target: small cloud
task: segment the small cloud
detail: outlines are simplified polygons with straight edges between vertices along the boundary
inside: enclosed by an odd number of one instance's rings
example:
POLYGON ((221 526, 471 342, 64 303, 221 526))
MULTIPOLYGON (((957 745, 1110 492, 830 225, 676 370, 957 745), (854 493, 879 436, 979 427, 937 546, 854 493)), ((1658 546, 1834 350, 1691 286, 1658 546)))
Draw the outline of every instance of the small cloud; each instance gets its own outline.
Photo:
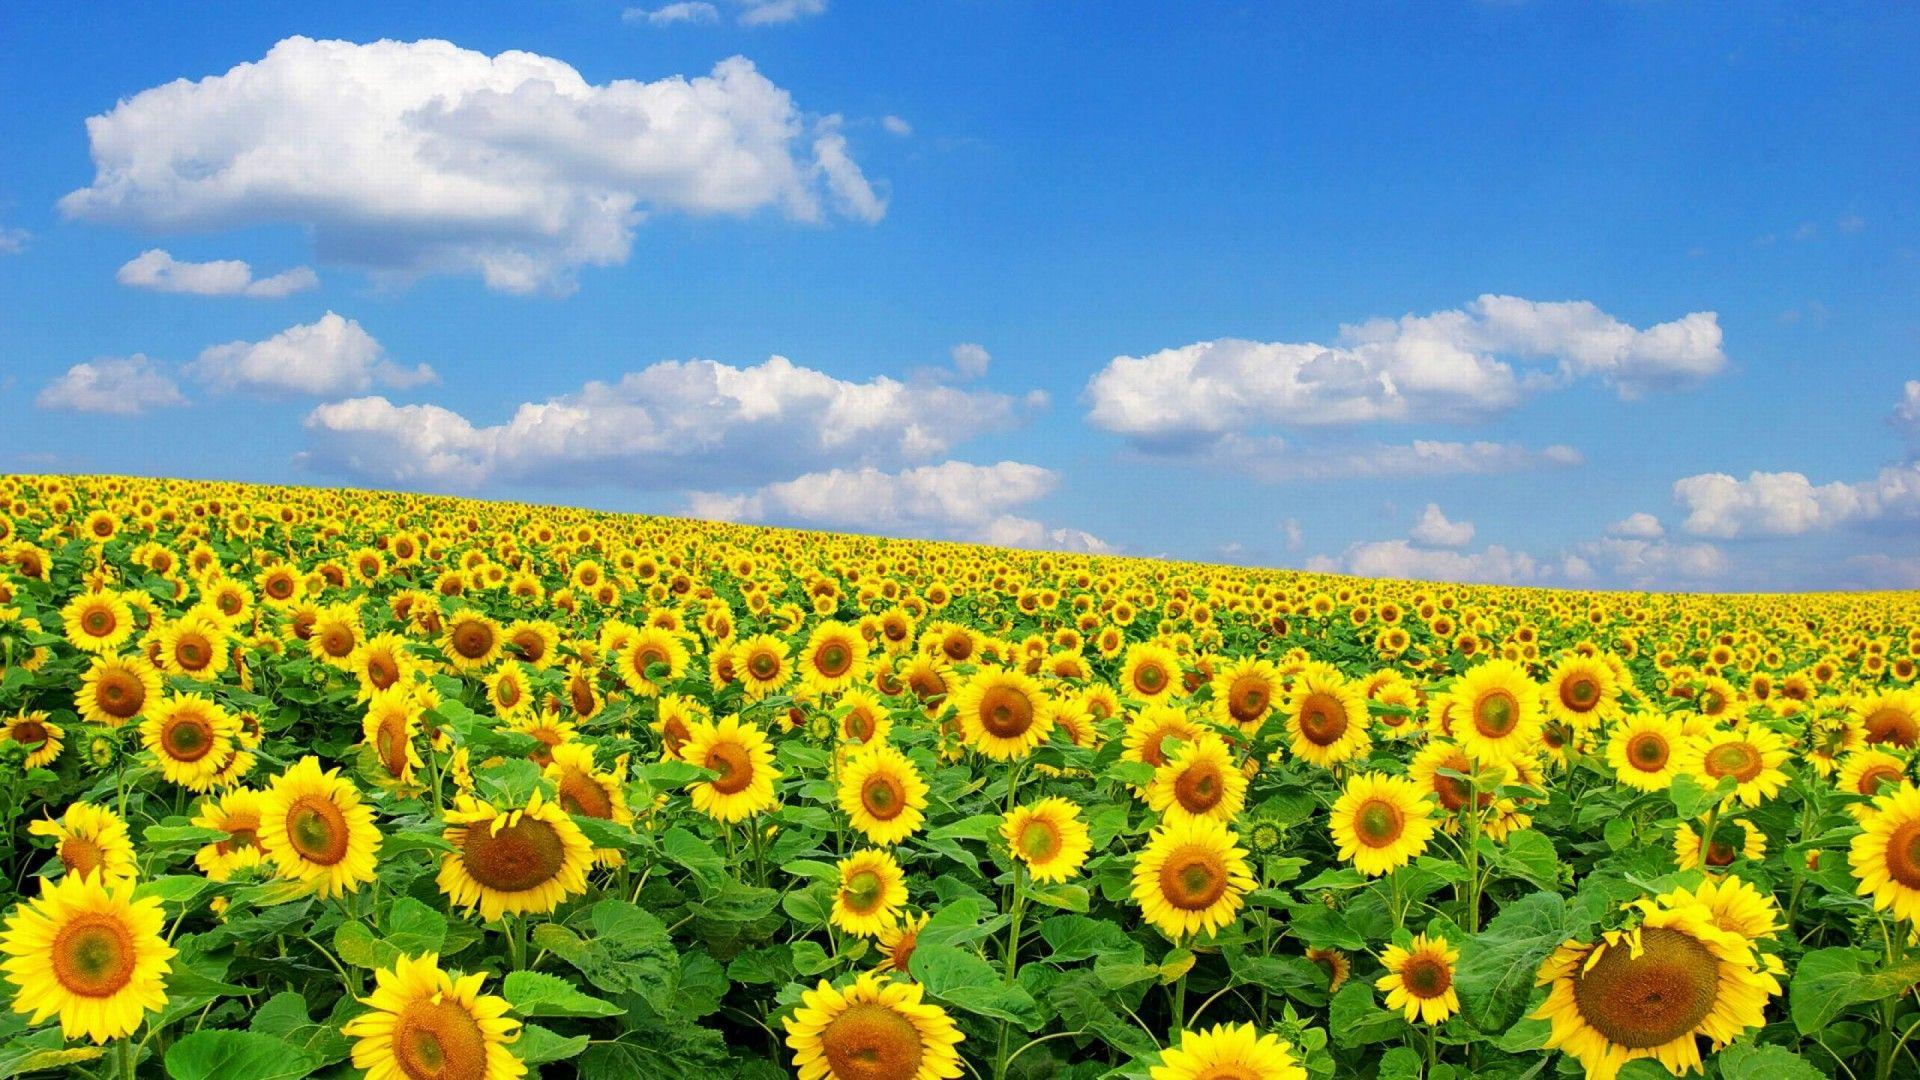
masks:
POLYGON ((175 383, 158 364, 142 353, 123 358, 108 358, 75 365, 40 391, 35 400, 37 407, 50 410, 121 416, 135 416, 154 409, 186 405, 186 400, 175 383))
POLYGON ((255 279, 248 262, 236 260, 193 262, 177 260, 165 250, 156 248, 145 251, 120 267, 115 277, 120 284, 159 292, 208 296, 242 296, 252 298, 279 299, 319 285, 318 276, 309 267, 301 266, 273 276, 255 279))
POLYGON ((973 379, 985 375, 991 361, 991 357, 987 350, 977 343, 962 343, 953 346, 949 352, 955 370, 962 378, 973 379))
POLYGON ((1472 540, 1476 527, 1470 522, 1462 521, 1458 522, 1450 521, 1436 504, 1429 502, 1410 533, 1410 538, 1419 543, 1434 547, 1463 547, 1472 540))
POLYGON ((883 129, 893 135, 900 137, 906 137, 912 134, 913 129, 910 123, 897 115, 886 115, 881 122, 883 129))
POLYGON ((1607 535, 1615 538, 1650 540, 1663 537, 1666 531, 1656 516, 1645 512, 1636 512, 1621 520, 1610 525, 1607 530, 1607 535))
POLYGON ((1819 236, 1819 228, 1818 223, 1809 221, 1801 224, 1794 232, 1793 238, 1798 241, 1804 241, 1814 239, 1819 236))
POLYGON ((244 390, 270 396, 314 395, 323 396, 364 392, 377 384, 403 390, 437 381, 437 374, 426 363, 409 370, 390 361, 383 347, 356 322, 329 311, 316 323, 294 326, 266 340, 257 342, 237 341, 205 349, 190 367, 191 374, 220 391, 244 390))
POLYGON ((1283 521, 1280 527, 1286 543, 1287 550, 1291 552, 1298 551, 1302 548, 1304 542, 1302 528, 1298 520, 1294 518, 1288 518, 1283 521))
POLYGON ((1842 215, 1836 219, 1835 225, 1838 230, 1844 233, 1856 233, 1862 230, 1866 224, 1866 220, 1859 215, 1849 212, 1842 215))
POLYGON ((656 26, 665 26, 683 23, 702 24, 718 22, 720 12, 713 4, 697 0, 689 0, 689 2, 676 2, 651 10, 638 7, 627 8, 623 13, 622 19, 629 22, 644 22, 656 26))
POLYGON ((0 228, 0 255, 23 253, 31 236, 25 229, 14 229, 0 228))

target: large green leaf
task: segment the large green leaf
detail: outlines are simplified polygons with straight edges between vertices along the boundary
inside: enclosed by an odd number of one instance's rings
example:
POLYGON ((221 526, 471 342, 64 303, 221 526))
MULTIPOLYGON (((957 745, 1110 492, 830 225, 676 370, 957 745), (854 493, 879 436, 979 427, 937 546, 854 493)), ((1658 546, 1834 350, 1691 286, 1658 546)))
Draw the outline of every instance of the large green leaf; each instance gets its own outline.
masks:
POLYGON ((205 1029, 185 1036, 169 1048, 165 1056, 167 1074, 175 1080, 230 1080, 241 1077, 251 1080, 297 1080, 310 1074, 318 1064, 316 1057, 273 1036, 247 1031, 205 1029))

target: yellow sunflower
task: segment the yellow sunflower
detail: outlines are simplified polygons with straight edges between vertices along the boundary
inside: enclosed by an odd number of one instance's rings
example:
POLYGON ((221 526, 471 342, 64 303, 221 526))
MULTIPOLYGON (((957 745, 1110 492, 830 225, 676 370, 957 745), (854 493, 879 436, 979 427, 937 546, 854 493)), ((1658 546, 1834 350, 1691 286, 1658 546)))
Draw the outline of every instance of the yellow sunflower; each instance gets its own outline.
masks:
POLYGON ((1179 820, 1192 817, 1208 817, 1230 822, 1244 807, 1248 781, 1223 739, 1211 733, 1205 733, 1177 747, 1166 764, 1157 769, 1144 794, 1149 806, 1166 820, 1179 820))
POLYGON ((854 826, 874 845, 896 844, 920 830, 928 803, 928 786, 911 760, 894 747, 882 742, 866 746, 851 755, 841 769, 837 795, 839 804, 854 826))
POLYGON ((1224 665, 1214 674, 1212 685, 1215 719, 1222 724, 1232 725, 1249 734, 1257 732, 1276 706, 1281 693, 1281 681, 1278 671, 1267 661, 1256 658, 1240 658, 1224 665))
POLYGON ((585 892, 594 857, 590 842, 561 807, 545 800, 536 790, 524 808, 501 810, 486 801, 462 794, 445 816, 447 826, 442 835, 454 848, 443 855, 436 882, 452 904, 470 910, 478 908, 484 921, 493 922, 504 914, 551 913, 565 898, 585 892))
POLYGON ((861 974, 844 989, 837 989, 823 979, 815 988, 804 992, 794 1014, 783 1022, 799 1080, 944 1080, 962 1075, 963 1067, 956 1048, 965 1038, 942 1008, 923 1002, 924 989, 915 982, 898 982, 870 972, 861 974))
POLYGON ((898 923, 881 931, 876 940, 881 956, 874 968, 875 972, 895 971, 906 977, 912 955, 917 946, 919 932, 924 929, 931 917, 927 912, 916 914, 905 914, 898 923))
POLYGON ((171 622, 159 631, 157 658, 159 666, 169 674, 184 675, 200 681, 214 681, 228 668, 227 629, 220 622, 204 615, 189 614, 171 622))
POLYGON ((1638 928, 1606 932, 1598 943, 1566 942, 1541 965, 1535 981, 1550 988, 1547 999, 1532 1016, 1552 1023, 1547 1045, 1579 1060, 1591 1080, 1612 1080, 1629 1061, 1650 1057, 1675 1074, 1703 1071, 1698 1038, 1705 1035, 1716 1050, 1764 1021, 1764 1004, 1781 989, 1745 936, 1720 929, 1708 907, 1683 895, 1680 903, 1650 905, 1638 928))
POLYGON ((1051 797, 1016 808, 1003 816, 1000 832, 1014 858, 1024 864, 1035 881, 1046 883, 1065 881, 1079 873, 1090 850, 1090 836, 1075 804, 1064 798, 1051 797))
POLYGON ((1520 665, 1509 660, 1497 659, 1482 663, 1459 677, 1449 695, 1452 736, 1475 760, 1492 763, 1509 761, 1531 752, 1539 739, 1542 722, 1539 689, 1520 665))
POLYGON ((1691 891, 1682 889, 1659 897, 1655 904, 1673 908, 1688 900, 1696 901, 1708 908, 1716 925, 1723 930, 1753 941, 1775 939, 1784 926, 1781 910, 1773 896, 1736 876, 1730 875, 1721 879, 1708 878, 1691 891))
POLYGON ((308 883, 322 900, 355 890, 375 876, 380 834, 374 822, 374 808, 363 804, 358 790, 335 769, 322 772, 319 759, 309 754, 275 778, 260 798, 261 826, 258 834, 280 876, 308 883))
POLYGON ((135 629, 134 617, 127 601, 116 592, 108 591, 79 594, 63 607, 61 613, 68 641, 82 651, 98 654, 116 654, 131 637, 135 629))
POLYGON ((355 1040, 351 1062, 371 1080, 513 1080, 526 1074, 526 1066, 508 1050, 521 1024, 506 1015, 510 1007, 504 998, 480 993, 486 974, 454 975, 440 969, 438 955, 429 951, 415 958, 400 955, 392 968, 375 971, 375 991, 359 1001, 371 1010, 343 1023, 340 1033, 355 1040))
POLYGON ((1132 876, 1132 894, 1147 921, 1175 940, 1215 931, 1231 923, 1240 911, 1245 893, 1255 888, 1244 850, 1238 846, 1238 838, 1224 823, 1206 817, 1165 823, 1157 827, 1137 857, 1132 876))
POLYGON ((870 644, 857 628, 835 621, 825 621, 816 626, 799 655, 798 667, 802 681, 820 694, 837 693, 858 681, 864 675, 870 644))
POLYGON ((834 712, 842 712, 838 723, 842 740, 861 744, 872 744, 886 739, 892 730, 893 722, 883 702, 871 693, 856 687, 842 693, 834 712))
POLYGON ((656 667, 665 666, 660 678, 665 682, 677 681, 684 676, 690 659, 688 649, 679 635, 662 628, 649 626, 634 631, 615 656, 617 674, 630 691, 642 697, 658 697, 662 692, 662 685, 650 674, 656 667))
MULTIPOLYGON (((1705 866, 1717 869, 1729 866, 1737 859, 1759 860, 1765 857, 1766 840, 1763 832, 1743 820, 1729 817, 1716 821, 1713 837, 1707 848, 1705 866)), ((1701 867, 1701 837, 1688 822, 1680 822, 1676 828, 1674 838, 1676 865, 1683 870, 1701 867)))
POLYGON ((176 952, 162 937, 164 917, 161 901, 155 897, 135 899, 132 880, 109 881, 97 875, 68 875, 57 881, 42 879, 40 895, 21 904, 8 919, 0 936, 1 969, 17 988, 11 1008, 38 1024, 57 1014, 64 1038, 86 1037, 99 1045, 133 1033, 148 1011, 160 1011, 167 1003, 165 980, 176 952))
POLYGON ((1301 759, 1325 768, 1366 754, 1371 746, 1364 699, 1360 692, 1329 665, 1313 664, 1299 672, 1294 678, 1284 708, 1290 748, 1301 759))
POLYGON ((691 736, 696 724, 711 722, 711 714, 705 706, 683 695, 669 694, 656 699, 656 717, 650 727, 661 736, 663 760, 679 760, 683 749, 691 736))
POLYGON ((1218 1025, 1203 1031, 1182 1031, 1176 1044, 1160 1052, 1160 1063, 1150 1068, 1149 1080, 1308 1080, 1308 1073, 1301 1065, 1292 1044, 1272 1034, 1262 1034, 1252 1023, 1218 1025))
POLYGON ((1454 986, 1454 971, 1460 955, 1444 936, 1422 934, 1413 939, 1409 948, 1391 944, 1380 956, 1387 973, 1376 980, 1375 988, 1385 993, 1385 1004, 1388 1009, 1404 1011, 1407 1022, 1421 1021, 1437 1025, 1459 1011, 1460 1005, 1454 986))
POLYGON ((412 695, 404 691, 391 690, 374 695, 368 703, 362 729, 366 745, 371 747, 388 777, 398 784, 411 784, 416 770, 424 765, 413 741, 418 730, 419 707, 412 695))
POLYGON ((64 745, 65 729, 49 721, 46 713, 42 711, 21 712, 0 725, 0 743, 15 743, 27 748, 22 766, 29 770, 50 764, 57 759, 64 745))
POLYGON ((845 932, 871 938, 897 922, 908 897, 903 870, 889 853, 875 849, 857 851, 838 862, 839 880, 830 915, 833 925, 845 932))
MULTIPOLYGON (((542 775, 555 784, 555 800, 568 814, 629 825, 634 821, 625 792, 625 755, 617 761, 613 772, 604 772, 597 768, 592 747, 581 743, 566 743, 554 748, 542 775)), ((595 849, 596 860, 602 865, 619 866, 624 860, 623 855, 615 849, 595 849)))
POLYGON ((1677 756, 1675 767, 1694 776, 1711 790, 1726 776, 1735 776, 1738 785, 1733 796, 1748 807, 1758 806, 1783 788, 1788 778, 1780 767, 1789 758, 1786 740, 1771 730, 1755 723, 1734 730, 1714 729, 1688 741, 1677 756))
POLYGON ((691 783, 693 807, 720 822, 735 822, 776 806, 774 783, 780 775, 773 765, 773 750, 764 732, 755 724, 730 715, 715 721, 697 721, 689 727, 689 739, 680 752, 683 760, 715 772, 714 778, 691 783))
POLYGON ((387 632, 376 635, 358 646, 349 659, 350 667, 362 685, 360 695, 363 699, 380 692, 404 686, 419 664, 406 650, 406 639, 398 634, 387 632))
POLYGON ((1862 820, 1863 831, 1850 842, 1849 862, 1859 883, 1858 894, 1871 897, 1876 910, 1891 910, 1896 918, 1920 925, 1920 789, 1904 782, 1898 789, 1882 794, 1872 802, 1872 813, 1862 820))
POLYGON ((1128 647, 1118 684, 1122 696, 1143 702, 1157 703, 1166 699, 1180 686, 1181 674, 1178 654, 1171 649, 1157 642, 1138 642, 1128 647))
POLYGON ((467 609, 446 616, 440 640, 442 650, 449 662, 457 669, 464 671, 484 669, 501 654, 504 636, 498 622, 478 611, 467 609))
POLYGON ((151 703, 158 701, 161 693, 161 673, 143 657, 95 657, 82 679, 82 685, 75 695, 76 710, 86 722, 117 728, 138 716, 151 703))
POLYGON ((1617 778, 1623 783, 1642 791, 1664 790, 1671 785, 1673 777, 1678 774, 1682 753, 1689 742, 1680 719, 1652 713, 1638 713, 1616 725, 1607 747, 1607 759, 1617 778))
POLYGON ((1048 733, 1051 715, 1046 706, 1046 698, 1038 682, 1022 672, 996 667, 982 669, 966 682, 955 696, 954 703, 964 739, 983 755, 1002 761, 1023 758, 1044 740, 1048 733))
POLYGON ((195 694, 167 697, 149 711, 141 729, 143 742, 158 762, 165 778, 194 792, 206 791, 215 784, 222 769, 231 764, 237 748, 240 724, 227 710, 208 698, 195 694))
POLYGON ((748 700, 757 701, 780 691, 793 678, 794 668, 787 644, 773 635, 762 634, 739 641, 731 651, 733 674, 739 681, 748 700))
POLYGON ((1888 744, 1909 750, 1920 744, 1920 689, 1892 689, 1858 697, 1852 704, 1852 712, 1864 728, 1866 741, 1870 744, 1888 744))
POLYGON ((126 823, 111 809, 80 800, 69 805, 58 820, 35 820, 28 825, 29 834, 55 839, 55 853, 68 876, 100 876, 111 883, 137 877, 134 849, 126 823))
POLYGON ((1856 818, 1863 818, 1872 812, 1871 800, 1890 786, 1896 787, 1907 780, 1907 762, 1900 757, 1880 750, 1861 750, 1847 756, 1841 764, 1837 784, 1840 791, 1865 797, 1869 802, 1849 804, 1848 809, 1856 818))
POLYGON ((1599 658, 1572 654, 1559 661, 1549 673, 1542 697, 1550 717, 1580 730, 1588 730, 1614 715, 1618 708, 1619 689, 1612 667, 1599 658))
POLYGON ((265 857, 260 842, 262 796, 260 792, 237 788, 202 803, 191 823, 196 827, 219 830, 227 834, 225 839, 206 844, 196 851, 195 865, 213 881, 227 881, 237 872, 263 863, 265 857))
POLYGON ((1368 876, 1378 876, 1405 864, 1424 851, 1433 834, 1432 805, 1424 796, 1422 786, 1414 780, 1377 773, 1362 773, 1351 777, 1331 810, 1331 833, 1341 858, 1353 862, 1357 870, 1368 876))

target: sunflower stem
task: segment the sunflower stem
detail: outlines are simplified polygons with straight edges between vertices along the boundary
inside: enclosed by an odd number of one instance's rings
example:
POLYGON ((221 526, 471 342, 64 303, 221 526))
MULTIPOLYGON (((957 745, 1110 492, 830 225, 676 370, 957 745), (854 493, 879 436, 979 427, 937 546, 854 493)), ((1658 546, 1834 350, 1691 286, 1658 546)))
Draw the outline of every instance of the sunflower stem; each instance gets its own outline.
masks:
MULTIPOLYGON (((1025 904, 1025 894, 1021 887, 1022 863, 1016 857, 1013 861, 1013 897, 1010 909, 1010 919, 1005 961, 1005 985, 1011 987, 1016 984, 1021 926, 1025 904)), ((1008 1053, 1010 1026, 1009 1021, 1001 1020, 994 1074, 996 1080, 1004 1078, 1011 1059, 1008 1053)), ((1010 775, 1010 788, 1013 781, 1010 775)))
POLYGON ((1696 868, 1703 873, 1708 873, 1708 865, 1720 807, 1717 802, 1708 809, 1704 820, 1703 831, 1700 837, 1696 868))

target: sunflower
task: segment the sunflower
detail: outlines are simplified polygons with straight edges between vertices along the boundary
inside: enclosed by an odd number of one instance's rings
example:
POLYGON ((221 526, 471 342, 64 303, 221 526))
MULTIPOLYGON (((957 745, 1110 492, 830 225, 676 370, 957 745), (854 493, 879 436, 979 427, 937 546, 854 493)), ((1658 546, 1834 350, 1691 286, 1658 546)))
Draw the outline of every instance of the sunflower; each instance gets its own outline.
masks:
POLYGON ((954 700, 963 736, 976 750, 990 758, 1003 761, 1023 758, 1046 738, 1051 720, 1039 682, 1021 672, 998 667, 987 667, 980 670, 961 687, 954 700))
POLYGON ((1733 730, 1715 729, 1688 741, 1676 758, 1676 768, 1694 776, 1709 788, 1715 787, 1724 777, 1731 776, 1738 782, 1734 794, 1744 806, 1755 807, 1772 797, 1785 785, 1787 777, 1780 767, 1788 758, 1786 739, 1756 723, 1733 730))
POLYGON ((1180 684, 1180 668, 1178 655, 1171 649, 1156 642, 1138 642, 1128 648, 1118 684, 1123 696, 1148 703, 1157 703, 1167 699, 1180 684))
POLYGON ((463 671, 483 669, 501 654, 503 634, 497 622, 479 611, 467 609, 446 616, 440 642, 443 652, 455 668, 463 671))
POLYGON ((520 661, 512 659, 503 659, 483 681, 486 688, 487 700, 493 706, 496 716, 505 718, 519 715, 531 710, 533 703, 524 667, 520 661))
POLYGON ((837 693, 859 680, 865 672, 870 644, 857 628, 835 621, 825 621, 816 626, 800 653, 798 667, 802 681, 820 694, 837 693))
MULTIPOLYGON (((1718 869, 1730 866, 1737 859, 1760 860, 1765 856, 1766 842, 1764 833, 1747 822, 1734 818, 1724 818, 1715 822, 1713 840, 1709 843, 1704 866, 1718 869)), ((1674 838, 1676 865, 1683 870, 1701 867, 1701 837, 1687 822, 1680 822, 1676 828, 1674 838)))
POLYGON ((865 746, 851 755, 841 769, 837 795, 839 804, 854 826, 874 845, 888 845, 898 843, 920 830, 928 803, 928 786, 911 760, 894 747, 882 742, 865 746))
POLYGON ((1351 962, 1347 956, 1337 948, 1325 947, 1313 947, 1306 950, 1305 958, 1319 967, 1328 975, 1328 993, 1337 992, 1351 975, 1351 962))
POLYGON ((1920 690, 1896 689, 1859 697, 1852 703, 1852 713, 1862 724, 1868 744, 1891 744, 1904 749, 1911 749, 1920 744, 1920 690))
POLYGON ((1848 755, 1841 764, 1837 783, 1840 791, 1865 797, 1869 802, 1849 804, 1848 809, 1858 819, 1872 812, 1871 800, 1891 786, 1897 787, 1907 779, 1907 763, 1901 758, 1881 750, 1863 750, 1848 755))
POLYGON ((1149 1080, 1308 1080, 1308 1073, 1301 1065, 1291 1044, 1273 1034, 1262 1034, 1252 1023, 1218 1025, 1203 1031, 1182 1031, 1176 1045, 1161 1051, 1159 1064, 1151 1066, 1149 1080))
POLYGON ((1532 1017, 1552 1022, 1546 1048, 1559 1049, 1580 1061, 1591 1080, 1612 1080, 1628 1061, 1652 1057, 1674 1074, 1703 1071, 1697 1038, 1705 1035, 1716 1049, 1763 1023, 1767 998, 1780 992, 1779 982, 1768 973, 1746 937, 1719 928, 1709 907, 1680 893, 1678 903, 1649 905, 1639 928, 1606 932, 1598 943, 1566 942, 1541 964, 1536 984, 1550 987, 1548 997, 1532 1017))
POLYGON ((260 799, 261 827, 258 835, 280 876, 308 883, 322 900, 355 890, 375 876, 377 852, 381 841, 372 807, 363 804, 358 790, 335 769, 322 772, 319 758, 307 755, 273 780, 260 799))
POLYGON ((1906 783, 1874 799, 1871 813, 1862 820, 1863 831, 1852 839, 1848 860, 1859 883, 1858 894, 1871 897, 1876 910, 1891 910, 1897 918, 1920 925, 1920 788, 1906 783))
POLYGON ((897 923, 907 895, 903 870, 889 853, 875 848, 857 851, 838 862, 839 882, 832 905, 831 918, 832 924, 845 932, 870 937, 897 923))
POLYGON ((362 699, 404 685, 418 664, 406 650, 406 639, 395 633, 388 632, 376 635, 358 646, 349 659, 350 668, 360 681, 362 699))
POLYGON ((1454 985, 1454 971, 1460 955, 1444 936, 1423 934, 1414 938, 1408 948, 1390 944, 1380 958, 1387 973, 1375 981, 1375 988, 1385 993, 1385 1005, 1390 1010, 1403 1010, 1408 1023, 1418 1020, 1438 1025, 1460 1009, 1454 985))
MULTIPOLYGON (((1457 745, 1444 739, 1436 738, 1421 749, 1409 765, 1408 775, 1424 789, 1430 789, 1449 818, 1447 825, 1450 831, 1458 825, 1452 818, 1466 808, 1473 797, 1473 785, 1467 780, 1443 774, 1449 771, 1466 776, 1478 775, 1479 766, 1457 745)), ((1475 801, 1481 809, 1489 808, 1496 802, 1492 793, 1482 792, 1475 801)), ((1488 770, 1500 767, 1489 765, 1488 770)))
POLYGON ((1425 799, 1422 786, 1413 780, 1376 773, 1362 773, 1351 777, 1331 810, 1331 833, 1341 858, 1352 861, 1358 870, 1368 876, 1378 876, 1405 864, 1423 851, 1433 835, 1432 804, 1425 799))
POLYGON ((842 693, 834 712, 842 712, 838 722, 840 737, 844 740, 864 745, 884 741, 891 732, 894 723, 883 702, 871 693, 856 687, 842 693))
POLYGON ((1217 930, 1234 921, 1245 896, 1254 886, 1245 850, 1238 846, 1238 837, 1222 822, 1204 817, 1178 822, 1165 822, 1156 828, 1134 862, 1131 891, 1146 920, 1174 940, 1217 930))
POLYGON ((1079 873, 1091 848, 1089 833, 1075 804, 1064 798, 1052 797, 1016 808, 1003 816, 999 831, 1014 858, 1025 864, 1033 880, 1044 883, 1065 881, 1079 873))
POLYGON ((1639 713, 1617 725, 1608 743, 1607 759, 1619 781, 1642 791, 1666 790, 1679 770, 1681 754, 1688 742, 1682 723, 1677 718, 1649 713, 1639 713))
POLYGON ((505 914, 550 913, 566 898, 586 892, 587 874, 595 859, 590 843, 566 812, 535 791, 523 809, 499 810, 487 802, 464 794, 456 797, 454 808, 446 813, 443 836, 454 848, 443 855, 436 882, 452 904, 470 910, 477 907, 484 921, 493 922, 505 914))
POLYGON ((227 834, 225 839, 206 844, 196 851, 195 865, 213 881, 227 881, 237 872, 261 864, 265 857, 260 844, 262 794, 248 789, 236 789, 202 803, 192 822, 195 827, 219 830, 227 834))
POLYGON ((98 654, 113 654, 118 652, 133 635, 135 624, 131 609, 125 599, 112 590, 77 595, 63 607, 61 613, 68 641, 82 651, 98 654))
POLYGON ((56 842, 56 855, 68 876, 100 876, 109 882, 134 879, 137 875, 134 849, 126 823, 112 809, 79 800, 69 805, 58 820, 35 820, 27 828, 31 835, 53 838, 56 842))
POLYGON ((963 1067, 956 1048, 965 1038, 942 1008, 923 1002, 924 989, 915 982, 897 982, 870 972, 861 974, 844 989, 837 989, 823 979, 813 990, 804 991, 794 1014, 783 1022, 799 1080, 941 1080, 962 1075, 963 1067))
POLYGON ((164 913, 158 897, 134 898, 134 881, 75 874, 54 881, 42 879, 40 895, 16 908, 0 934, 1 969, 17 988, 12 1007, 36 1025, 57 1014, 64 1038, 87 1037, 99 1045, 133 1033, 148 1011, 160 1011, 168 1003, 164 982, 176 952, 163 938, 164 913))
POLYGON ((918 914, 905 914, 898 923, 881 931, 876 940, 881 956, 874 968, 875 972, 898 972, 904 976, 908 972, 911 958, 917 946, 919 932, 924 929, 930 918, 929 914, 923 912, 918 914))
POLYGON ((715 772, 713 779, 692 781, 691 794, 694 807, 718 821, 731 823, 776 806, 774 783, 780 775, 773 765, 773 752, 765 733, 755 724, 730 715, 715 721, 697 721, 690 726, 688 742, 681 749, 681 759, 715 772))
POLYGON ((643 697, 658 697, 663 690, 650 673, 656 667, 664 667, 663 680, 667 682, 677 681, 684 676, 690 657, 688 650, 679 635, 664 629, 650 626, 636 630, 616 653, 616 668, 621 681, 634 693, 643 697))
POLYGON ((440 968, 438 955, 429 951, 415 958, 400 955, 392 968, 375 971, 375 991, 360 1001, 371 1010, 349 1020, 340 1028, 343 1035, 357 1040, 352 1050, 352 1065, 365 1071, 367 1080, 513 1080, 526 1074, 526 1066, 508 1050, 521 1023, 507 1016, 510 1006, 504 998, 480 993, 486 974, 452 975, 440 968))
POLYGON ((1549 673, 1542 697, 1550 718, 1563 722, 1578 730, 1587 730, 1613 715, 1618 709, 1619 688, 1612 667, 1598 658, 1572 654, 1560 660, 1549 673))
POLYGON ((1461 676, 1450 693, 1452 734, 1456 741, 1476 760, 1492 763, 1508 761, 1531 751, 1539 738, 1542 721, 1539 689, 1516 662, 1497 658, 1478 665, 1461 676))
POLYGON ((1188 714, 1185 709, 1170 705, 1147 705, 1128 721, 1124 731, 1122 759, 1146 764, 1158 770, 1172 758, 1167 747, 1194 740, 1204 731, 1188 714))
POLYGON ((208 698, 194 693, 164 698, 149 714, 141 727, 142 741, 158 762, 166 779, 196 792, 206 791, 215 784, 222 769, 232 763, 240 730, 238 722, 227 710, 208 698))
POLYGON ((214 681, 228 668, 227 631, 225 626, 208 616, 189 614, 168 624, 158 632, 158 665, 169 674, 182 675, 201 681, 214 681))
POLYGON ((1289 744, 1295 755, 1315 765, 1326 767, 1366 754, 1371 745, 1363 696, 1338 671, 1325 664, 1313 664, 1296 675, 1284 706, 1289 744))
POLYGON ((668 694, 657 699, 656 717, 651 726, 661 737, 663 760, 680 760, 682 750, 690 738, 695 724, 711 722, 710 712, 703 704, 682 695, 668 694))
POLYGON ((416 769, 424 765, 413 742, 418 730, 419 707, 413 697, 404 691, 386 691, 375 695, 368 704, 362 727, 366 745, 371 748, 387 775, 395 782, 404 785, 412 783, 416 769))
POLYGON ((43 711, 20 712, 0 725, 0 743, 14 743, 28 748, 22 763, 25 769, 39 768, 57 759, 64 745, 65 730, 59 725, 51 723, 43 711))
POLYGON ((731 651, 731 670, 739 681, 748 700, 757 701, 781 690, 793 678, 794 668, 787 644, 773 635, 761 634, 739 641, 731 651))
POLYGON ((1230 822, 1244 807, 1248 779, 1236 763, 1224 740, 1211 732, 1179 745, 1165 765, 1157 769, 1144 794, 1149 806, 1166 820, 1179 820, 1191 817, 1208 817, 1230 822))
POLYGON ((1697 901, 1708 908, 1716 925, 1721 929, 1752 941, 1774 939, 1784 927, 1780 908, 1771 894, 1736 876, 1729 876, 1716 880, 1710 877, 1690 892, 1681 890, 1659 897, 1656 904, 1673 907, 1687 900, 1697 901))
MULTIPOLYGON (((567 743, 554 748, 542 775, 555 784, 555 801, 569 814, 631 826, 634 819, 625 794, 625 756, 618 759, 614 772, 603 772, 596 767, 592 748, 582 743, 567 743)), ((595 849, 596 860, 602 865, 617 866, 625 862, 622 853, 615 849, 595 849)))

